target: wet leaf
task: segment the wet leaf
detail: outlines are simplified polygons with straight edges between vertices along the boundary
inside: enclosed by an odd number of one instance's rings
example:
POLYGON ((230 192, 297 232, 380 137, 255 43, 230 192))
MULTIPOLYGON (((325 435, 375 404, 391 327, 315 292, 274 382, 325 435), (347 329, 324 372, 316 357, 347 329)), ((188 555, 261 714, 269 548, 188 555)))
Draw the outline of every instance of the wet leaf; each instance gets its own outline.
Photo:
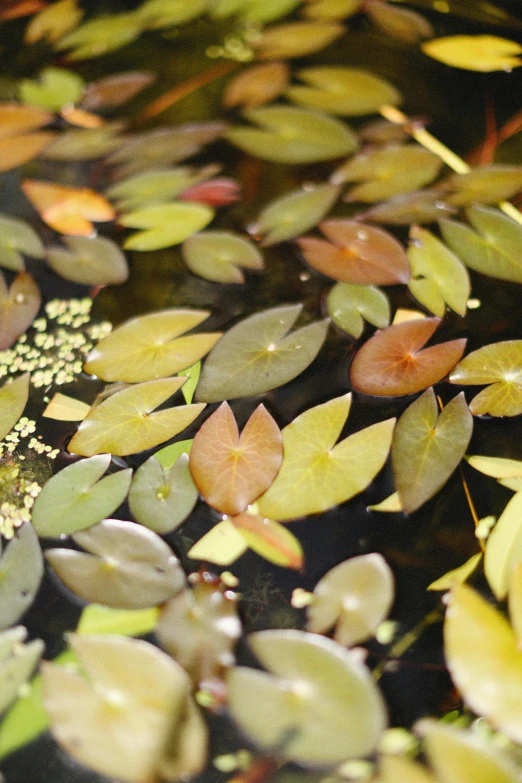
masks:
POLYGON ((143 30, 143 23, 136 12, 130 12, 96 17, 86 22, 59 40, 55 47, 59 51, 71 49, 67 54, 68 60, 74 61, 98 57, 120 48, 136 39, 143 30))
POLYGON ((229 565, 237 560, 248 548, 248 544, 246 540, 234 526, 230 519, 226 518, 216 525, 192 546, 188 553, 188 557, 194 559, 219 565, 229 565))
POLYGON ((143 229, 127 239, 124 244, 125 249, 143 251, 160 249, 181 243, 193 234, 203 229, 210 223, 214 216, 214 211, 209 207, 202 204, 178 202, 167 204, 155 204, 127 214, 120 218, 120 223, 126 227, 143 229))
POLYGON ((410 245, 407 252, 411 273, 408 288, 417 301, 437 316, 443 318, 447 305, 461 316, 465 315, 471 289, 469 277, 466 269, 458 258, 438 239, 430 232, 417 226, 412 226, 410 230, 410 245))
POLYGON ((475 469, 488 476, 500 479, 522 478, 522 461, 496 457, 474 455, 466 457, 467 462, 475 469))
POLYGON ((69 549, 47 549, 45 555, 47 560, 60 579, 75 595, 88 602, 120 609, 140 609, 159 605, 183 588, 185 581, 184 572, 169 546, 154 532, 134 523, 113 519, 105 519, 99 524, 73 536, 74 542, 85 549, 87 553, 69 549))
POLYGON ((235 418, 226 400, 204 423, 196 434, 190 454, 190 471, 194 482, 208 504, 227 515, 235 515, 241 513, 271 485, 281 465, 282 457, 282 439, 279 427, 263 405, 258 406, 247 422, 240 436, 235 418))
POLYGON ((227 331, 210 353, 204 364, 195 397, 197 401, 215 402, 234 398, 257 395, 283 385, 302 373, 316 357, 325 339, 328 326, 327 320, 306 325, 289 334, 302 309, 302 305, 289 305, 260 312, 240 322, 227 331))
POLYGON ((79 531, 96 524, 116 510, 125 499, 130 485, 132 474, 132 470, 122 470, 102 478, 111 463, 110 454, 102 454, 69 465, 51 477, 45 484, 33 505, 32 519, 36 532, 43 537, 57 537, 79 531))
POLYGON ((322 66, 297 71, 296 76, 308 86, 290 86, 285 93, 290 100, 308 107, 329 113, 347 116, 358 116, 377 113, 382 105, 398 105, 401 101, 401 95, 389 82, 370 72, 359 68, 322 66))
POLYGON ((474 712, 487 718, 499 730, 515 741, 520 742, 522 738, 522 654, 518 648, 515 636, 506 619, 474 590, 466 585, 459 585, 453 590, 444 625, 444 631, 446 662, 453 680, 464 700, 474 712))
POLYGON ((307 609, 307 630, 316 633, 327 633, 335 624, 334 639, 346 648, 365 641, 373 636, 380 623, 386 619, 394 599, 394 585, 393 574, 383 557, 376 553, 349 558, 336 566, 320 579, 313 590, 314 600, 307 609))
POLYGON ((195 0, 188 4, 183 0, 144 0, 137 9, 137 16, 144 26, 148 29, 154 29, 166 27, 174 25, 183 25, 197 18, 204 13, 208 4, 206 0, 195 0))
POLYGON ((522 413, 522 340, 510 340, 486 345, 467 355, 450 374, 449 382, 461 385, 477 385, 492 384, 474 397, 470 404, 470 410, 474 415, 515 416, 522 413))
POLYGON ((395 484, 399 496, 402 509, 407 513, 412 513, 439 491, 457 467, 464 455, 471 437, 473 426, 473 419, 469 411, 463 392, 453 398, 438 415, 438 408, 434 390, 430 388, 414 401, 401 416, 395 429, 391 455, 395 484))
POLYGON ((74 128, 66 131, 55 138, 41 153, 40 157, 45 159, 69 161, 86 161, 104 157, 120 147, 122 142, 118 135, 124 127, 123 123, 104 124, 100 127, 92 128, 74 128))
POLYGON ((48 264, 55 273, 66 279, 83 285, 100 286, 121 284, 127 280, 129 271, 125 257, 119 248, 112 240, 102 237, 76 236, 78 237, 64 237, 63 241, 68 249, 56 246, 47 248, 46 255, 48 264))
POLYGON ((223 95, 223 104, 227 107, 239 106, 245 109, 251 109, 266 104, 280 96, 288 85, 289 79, 289 69, 287 63, 275 61, 251 66, 234 76, 228 83, 223 95))
POLYGON ((298 21, 265 28, 258 39, 253 43, 258 59, 265 60, 282 59, 300 57, 322 50, 339 37, 345 32, 345 28, 337 22, 323 21, 298 21))
POLYGON ((202 323, 209 315, 209 311, 181 309, 157 311, 131 319, 118 327, 96 345, 88 355, 84 367, 87 373, 96 375, 106 381, 120 381, 130 383, 148 381, 173 375, 191 366, 206 354, 221 337, 221 333, 204 333, 180 336, 202 323))
POLYGON ((336 184, 343 184, 347 182, 363 182, 350 190, 345 200, 374 203, 416 190, 433 181, 440 171, 442 163, 439 157, 417 144, 392 144, 383 148, 379 148, 360 153, 345 163, 332 174, 330 181, 336 184))
POLYGON ((230 520, 234 526, 245 540, 250 548, 266 560, 281 567, 302 570, 304 562, 304 554, 299 540, 284 526, 274 521, 249 512, 245 512, 234 517, 230 520))
POLYGON ((162 535, 173 531, 183 523, 192 511, 198 498, 198 493, 189 470, 189 457, 183 453, 171 468, 165 469, 153 455, 137 469, 133 479, 128 498, 130 511, 137 522, 162 535))
POLYGON ((246 238, 228 231, 207 231, 194 234, 185 241, 182 246, 182 256, 189 269, 195 274, 205 279, 222 283, 241 284, 245 281, 244 275, 241 268, 252 270, 260 270, 264 268, 263 257, 255 245, 246 238))
POLYGON ((434 34, 434 29, 427 19, 415 11, 374 0, 365 4, 365 12, 374 25, 388 36, 407 43, 417 43, 424 38, 431 38, 434 34))
POLYGON ((481 561, 483 556, 481 551, 468 559, 465 563, 458 567, 449 571, 428 585, 427 590, 438 591, 445 591, 450 590, 459 584, 463 584, 476 569, 481 561))
POLYGON ((21 101, 41 109, 52 111, 58 111, 66 104, 73 104, 78 103, 83 91, 84 81, 80 76, 72 71, 60 68, 50 67, 41 70, 38 82, 26 78, 19 83, 19 94, 21 101))
POLYGON ((390 419, 363 429, 335 444, 345 424, 350 409, 351 395, 347 394, 309 409, 295 419, 283 429, 284 458, 281 468, 274 482, 258 502, 258 511, 262 516, 281 521, 321 512, 348 500, 365 489, 382 468, 389 452, 395 419, 390 419))
POLYGON ((108 453, 120 456, 137 453, 153 447, 173 437, 187 427, 199 414, 205 406, 204 404, 174 407, 152 412, 176 392, 184 382, 184 378, 166 378, 133 385, 116 393, 103 401, 89 413, 70 442, 68 447, 70 452, 84 456, 108 453))
POLYGON ((332 208, 340 193, 340 187, 326 184, 312 188, 300 189, 286 194, 276 199, 263 209, 257 219, 255 227, 257 233, 264 236, 262 244, 268 246, 291 239, 314 227, 332 208))
POLYGON ((44 247, 38 235, 28 223, 4 214, 0 214, 0 265, 12 271, 22 271, 24 267, 23 255, 39 258, 44 258, 44 247))
POLYGON ((199 168, 185 166, 169 169, 141 173, 118 182, 110 187, 106 193, 109 199, 115 201, 120 211, 125 212, 160 203, 165 203, 171 201, 190 187, 207 179, 219 171, 219 166, 209 165, 199 168))
POLYGON ((245 118, 261 128, 235 127, 226 132, 226 138, 241 149, 261 159, 282 163, 295 164, 327 160, 352 153, 358 146, 357 137, 347 125, 326 115, 299 108, 285 106, 274 105, 250 110, 244 114, 245 118))
POLYGON ((89 604, 82 612, 76 633, 80 635, 87 635, 107 633, 129 636, 141 636, 154 631, 157 623, 159 611, 156 607, 152 608, 127 610, 121 609, 113 609, 96 604, 89 604))
POLYGON ((386 724, 386 716, 382 698, 368 671, 352 654, 330 639, 298 630, 268 630, 249 635, 249 641, 255 654, 270 673, 237 666, 228 674, 229 708, 232 716, 242 730, 267 753, 282 755, 286 759, 308 765, 334 765, 349 758, 365 756, 373 751, 386 724))
POLYGON ((0 103, 0 138, 7 136, 17 136, 22 133, 29 131, 35 130, 49 124, 54 119, 53 114, 34 107, 15 103, 0 103))
POLYGON ((395 396, 409 394, 421 391, 443 379, 458 362, 465 348, 466 339, 459 339, 423 348, 426 343, 432 336, 441 322, 437 317, 405 321, 378 332, 363 345, 356 355, 351 366, 350 377, 353 388, 362 393, 379 396, 395 396))
MULTIPOLYGON (((43 557, 37 536, 30 522, 25 522, 16 532, 4 550, 0 559, 0 629, 4 629, 16 623, 31 605, 39 588, 44 572, 43 557)), ((0 703, 2 699, 2 683, 0 674, 0 703)))
POLYGON ((452 67, 481 72, 504 71, 510 71, 514 68, 520 66, 522 62, 517 55, 522 54, 522 47, 519 43, 493 35, 458 35, 437 38, 422 44, 421 49, 429 56, 452 67))
POLYGON ((27 330, 39 312, 41 301, 40 291, 31 275, 26 272, 20 272, 14 279, 8 290, 4 276, 0 272, 0 351, 8 348, 27 330))
POLYGON ((318 20, 340 20, 354 15, 360 8, 362 4, 362 0, 308 0, 302 7, 301 11, 302 15, 309 19, 318 20))
POLYGON ((43 417, 50 418, 62 421, 82 421, 86 416, 89 411, 91 406, 76 399, 60 393, 55 393, 42 414, 43 417))
POLYGON ((21 183, 22 190, 39 214, 43 221, 56 231, 60 233, 78 236, 91 236, 94 232, 93 222, 107 222, 113 220, 115 216, 114 210, 105 198, 89 188, 75 188, 37 180, 26 179, 21 183))
POLYGON ((11 137, 0 137, 0 172, 8 171, 22 165, 31 160, 52 142, 56 135, 55 133, 48 131, 40 131, 42 132, 28 133, 21 136, 11 137))
POLYGON ((517 492, 506 506, 487 539, 484 560, 484 571, 490 587, 498 600, 504 600, 507 596, 512 569, 517 562, 522 559, 522 493, 517 492))
POLYGON ((391 285, 407 282, 411 273, 405 249, 391 234, 380 228, 364 225, 357 221, 342 218, 323 221, 319 227, 329 241, 308 237, 301 237, 297 242, 307 263, 321 273, 334 279, 358 285, 391 285))
POLYGON ((102 78, 87 85, 82 98, 82 107, 89 111, 98 111, 104 109, 110 109, 118 107, 128 102, 136 95, 155 81, 155 74, 145 71, 128 71, 102 78))
POLYGON ((78 0, 59 0, 44 8, 35 16, 31 19, 26 28, 23 41, 28 45, 32 45, 43 39, 52 44, 56 43, 61 37, 77 26, 81 22, 84 12, 78 5, 78 0))
POLYGON ((472 205, 477 203, 484 204, 496 204, 501 201, 509 199, 522 189, 522 166, 497 165, 480 166, 465 174, 454 174, 440 183, 438 187, 443 195, 444 200, 450 205, 459 207, 472 205))
POLYGON ((390 305, 386 296, 380 289, 370 286, 353 285, 349 283, 337 283, 330 291, 327 298, 327 309, 329 315, 338 327, 357 339, 363 334, 365 321, 381 329, 389 325, 390 319, 390 305))
POLYGON ((361 220, 394 225, 429 224, 458 211, 453 207, 448 206, 441 198, 441 194, 436 191, 416 191, 397 196, 381 204, 374 206, 357 216, 361 220))
POLYGON ((44 644, 41 640, 36 639, 28 643, 23 643, 27 635, 26 629, 21 626, 16 626, 0 633, 0 713, 4 712, 17 697, 20 689, 29 678, 40 658, 44 649, 44 644))

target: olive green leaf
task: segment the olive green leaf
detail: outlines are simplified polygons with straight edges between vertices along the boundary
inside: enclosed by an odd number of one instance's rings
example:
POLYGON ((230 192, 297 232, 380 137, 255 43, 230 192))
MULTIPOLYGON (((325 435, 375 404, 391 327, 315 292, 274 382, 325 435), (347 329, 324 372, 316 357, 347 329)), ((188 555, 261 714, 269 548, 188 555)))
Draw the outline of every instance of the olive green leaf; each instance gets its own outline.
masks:
POLYGON ((25 408, 29 394, 29 382, 30 378, 29 373, 25 373, 11 382, 6 382, 0 389, 0 440, 3 440, 9 433, 20 418, 25 408))
POLYGON ((252 23, 265 24, 276 20, 287 15, 300 4, 300 0, 273 0, 269 3, 264 0, 247 0, 240 12, 242 20, 252 23))
POLYGON ((66 549, 48 549, 44 555, 62 582, 77 596, 88 602, 120 609, 138 609, 152 607, 164 602, 183 587, 185 580, 184 572, 169 546, 154 532, 134 523, 113 519, 106 519, 97 525, 73 536, 74 542, 85 549, 87 553, 66 549))
POLYGON ((187 405, 192 403, 201 372, 201 361, 199 361, 179 372, 177 374, 186 378, 181 390, 183 396, 187 405))
POLYGON ((128 279, 129 271, 125 257, 119 248, 112 240, 102 237, 72 236, 68 237, 64 236, 62 239, 68 249, 56 246, 47 248, 46 253, 47 263, 55 273, 68 280, 85 285, 114 285, 123 283, 128 279))
POLYGON ((433 190, 425 190, 402 194, 380 204, 373 206, 357 216, 360 220, 395 225, 428 224, 449 216, 457 211, 455 207, 450 207, 441 199, 441 194, 433 190))
POLYGON ((131 319, 113 331, 99 342, 88 355, 84 367, 87 373, 94 374, 106 381, 119 381, 133 383, 163 378, 178 373, 194 364, 210 350, 221 337, 221 333, 202 333, 179 337, 203 322, 210 315, 208 311, 180 309, 157 311, 131 319))
POLYGON ((290 86, 285 93, 290 100, 310 108, 346 116, 357 116, 377 113, 382 105, 398 105, 401 101, 401 96, 397 89, 385 80, 370 72, 359 68, 319 66, 298 71, 295 76, 309 86, 290 86))
POLYGON ((331 639, 297 630, 268 630, 249 635, 250 645, 262 664, 270 673, 244 667, 235 667, 229 672, 227 680, 230 713, 239 726, 264 752, 306 765, 334 765, 351 758, 367 756, 375 747, 386 725, 386 716, 383 700, 368 670, 355 656, 331 639))
POLYGON ((29 678, 41 656, 44 649, 44 644, 41 640, 37 639, 25 644, 27 633, 26 629, 20 625, 0 632, 0 713, 4 712, 18 696, 20 689, 29 678))
POLYGON ((106 156, 120 147, 122 143, 119 134, 124 126, 122 122, 106 123, 98 128, 89 129, 81 128, 70 129, 61 134, 40 153, 40 158, 55 160, 72 161, 81 161, 92 160, 106 156))
POLYGON ((33 277, 27 272, 18 273, 8 288, 4 275, 0 271, 0 351, 11 347, 16 340, 29 328, 39 311, 41 303, 40 291, 33 277))
POLYGON ((374 25, 388 36, 407 43, 417 43, 424 38, 430 38, 434 36, 434 28, 426 18, 415 11, 375 0, 370 0, 365 6, 365 13, 374 25))
POLYGON ((54 47, 59 50, 72 49, 67 55, 68 60, 81 60, 98 57, 120 48, 131 42, 139 36, 144 27, 143 23, 136 12, 130 12, 96 17, 86 22, 60 39, 54 47))
POLYGON ((223 104, 227 107, 240 106, 245 109, 251 109, 266 104, 275 99, 285 90, 289 80, 289 66, 284 62, 275 61, 253 65, 233 77, 227 85, 223 95, 223 104))
POLYGON ((120 218, 120 223, 126 227, 144 229, 128 237, 124 244, 125 249, 141 251, 157 250, 179 244, 193 234, 203 229, 210 223, 214 216, 214 211, 206 205, 197 203, 174 202, 169 204, 153 204, 136 211, 128 213, 120 218))
POLYGON ((0 266, 13 271, 24 271, 24 264, 23 255, 39 258, 44 258, 44 247, 38 235, 28 223, 4 214, 0 214, 0 266))
POLYGON ((473 426, 473 420, 462 392, 448 403, 439 415, 434 389, 429 388, 409 406, 400 418, 395 429, 391 455, 394 478, 402 509, 408 513, 415 511, 437 492, 446 482, 463 458, 471 437, 473 426))
POLYGON ((492 384, 474 397, 470 404, 470 410, 474 415, 515 416, 522 413, 522 340, 510 340, 486 345, 469 354, 459 362, 449 376, 450 382, 461 385, 477 385, 492 384))
POLYGON ((155 74, 147 71, 125 71, 116 74, 112 74, 87 84, 82 97, 82 108, 90 112, 115 108, 131 100, 140 92, 154 82, 156 78, 155 74))
POLYGON ((287 383, 305 370, 317 355, 325 339, 328 326, 328 321, 315 322, 288 334, 301 312, 302 305, 291 305, 269 309, 251 316, 232 327, 211 351, 204 364, 195 397, 199 401, 212 402, 241 397, 258 395, 287 383))
POLYGON ((38 13, 32 17, 26 28, 24 38, 25 43, 31 45, 43 39, 52 44, 56 43, 60 38, 78 25, 83 17, 84 11, 78 7, 78 0, 58 0, 50 5, 45 7, 38 13))
POLYGON ((362 4, 362 0, 310 0, 304 4, 301 10, 301 14, 306 18, 319 20, 323 19, 328 20, 334 20, 347 18, 355 14, 360 8, 362 4))
POLYGON ((193 443, 193 439, 184 440, 178 441, 155 452, 154 456, 163 468, 164 470, 168 471, 175 463, 182 454, 189 454, 193 443))
POLYGON ((87 459, 83 459, 64 468, 49 479, 36 499, 32 512, 32 521, 38 535, 45 537, 57 537, 68 534, 90 527, 108 516, 118 508, 126 497, 132 477, 132 469, 115 472, 101 479, 111 463, 111 454, 101 454, 87 459))
POLYGON ((177 25, 182 25, 199 17, 206 9, 208 4, 206 0, 194 0, 188 4, 183 0, 145 0, 138 8, 136 12, 138 17, 146 28, 153 29, 177 25))
POLYGON ((153 455, 138 468, 134 476, 129 493, 129 507, 135 520, 158 533, 163 534, 169 533, 183 523, 195 506, 198 496, 198 491, 192 479, 188 465, 189 461, 187 454, 182 454, 170 469, 165 469, 153 455))
POLYGON ((37 535, 29 522, 25 522, 20 528, 15 531, 15 535, 8 544, 0 559, 0 629, 4 629, 16 623, 32 603, 39 587, 44 571, 42 554, 37 535))
POLYGON ((260 270, 264 268, 263 257, 255 245, 246 238, 228 231, 205 231, 191 235, 183 244, 181 249, 183 258, 189 269, 195 274, 207 280, 225 283, 242 284, 245 279, 241 268, 252 270, 260 270))
POLYGON ((199 168, 185 166, 140 173, 117 182, 106 191, 106 195, 110 200, 115 202, 120 212, 127 212, 149 206, 153 204, 164 203, 172 201, 182 192, 192 186, 208 179, 220 171, 220 167, 215 165, 210 165, 199 168))
POLYGON ((394 598, 394 582, 391 570, 382 556, 376 553, 349 558, 332 569, 316 584, 313 592, 314 598, 307 610, 307 630, 316 633, 327 633, 335 624, 334 639, 346 648, 365 641, 373 635, 382 621, 386 619, 394 598))
POLYGON ((341 329, 355 338, 359 338, 363 333, 365 321, 381 329, 389 325, 390 319, 390 306, 388 298, 379 288, 372 286, 357 285, 339 282, 330 289, 327 299, 327 310, 334 323, 341 329))
POLYGON ((339 187, 327 184, 312 188, 300 189, 287 194, 273 201, 260 212, 255 225, 256 233, 264 236, 262 244, 268 246, 291 239, 314 227, 330 210, 337 199, 340 191, 339 187))
POLYGON ((79 101, 84 87, 84 81, 79 75, 69 70, 53 67, 49 67, 42 70, 38 81, 27 79, 22 80, 19 86, 19 93, 21 101, 40 108, 58 112, 66 104, 74 104, 79 101))
POLYGON ((484 560, 484 569, 486 577, 491 588, 498 600, 503 600, 507 596, 512 568, 522 558, 522 492, 517 492, 507 504, 487 539, 484 560))
POLYGON ((478 272, 504 280, 522 283, 522 226, 499 210, 484 206, 476 205, 466 210, 466 215, 472 227, 458 221, 442 220, 440 225, 444 241, 468 267, 478 272))
POLYGON ((326 160, 353 153, 358 146, 358 140, 353 132, 346 124, 326 115, 295 107, 273 105, 250 110, 244 114, 245 118, 261 128, 236 127, 229 130, 225 136, 230 142, 247 152, 263 159, 281 163, 296 164, 326 160))
POLYGON ((438 188, 443 194, 443 198, 448 204, 459 207, 468 206, 475 204, 494 204, 510 198, 522 189, 522 166, 498 165, 480 166, 475 168, 468 173, 454 174, 439 183, 438 188))
POLYGON ((283 441, 284 453, 282 466, 273 484, 257 502, 258 510, 261 515, 279 521, 321 512, 346 501, 365 489, 382 468, 389 452, 395 419, 386 420, 359 431, 335 445, 344 426, 350 409, 351 395, 347 394, 307 410, 283 429, 283 441))
POLYGON ((345 32, 345 27, 334 21, 296 21, 265 28, 257 39, 253 43, 256 53, 256 58, 263 60, 284 59, 304 56, 322 50, 345 32))

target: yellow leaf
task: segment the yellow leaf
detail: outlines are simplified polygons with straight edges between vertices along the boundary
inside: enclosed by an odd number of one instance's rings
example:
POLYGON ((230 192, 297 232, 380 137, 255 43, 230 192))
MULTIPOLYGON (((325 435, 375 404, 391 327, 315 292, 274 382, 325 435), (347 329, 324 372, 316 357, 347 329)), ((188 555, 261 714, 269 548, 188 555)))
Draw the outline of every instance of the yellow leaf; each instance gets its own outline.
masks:
POLYGON ((30 133, 20 136, 4 138, 0 138, 0 172, 8 171, 22 165, 32 159, 55 139, 56 134, 49 131, 39 131, 41 132, 30 133))
POLYGON ((457 568, 449 571, 427 586, 427 590, 438 591, 445 591, 453 588, 455 585, 464 583, 477 567, 482 557, 482 553, 480 552, 471 557, 463 564, 457 568))
POLYGON ((82 421, 87 415, 91 406, 81 401, 66 395, 60 393, 56 393, 53 397, 42 414, 45 417, 62 421, 82 421))
POLYGON ((467 462, 475 469, 488 476, 498 479, 503 479, 522 478, 522 461, 503 458, 476 455, 466 457, 467 462))
POLYGON ((514 564, 522 558, 522 493, 517 492, 511 499, 505 508, 488 538, 485 551, 484 568, 486 577, 491 588, 497 599, 502 600, 507 596, 511 572, 514 564))
POLYGON ((299 541, 286 527, 274 521, 248 512, 244 512, 232 518, 231 522, 240 533, 247 543, 256 553, 270 562, 283 567, 299 570, 303 568, 303 551, 299 541))
POLYGON ((403 511, 403 509, 397 492, 395 492, 389 496, 379 503, 377 504, 368 506, 368 509, 373 511, 388 512, 399 512, 403 511))
POLYGON ((426 319, 427 315, 423 312, 411 309, 403 308, 399 308, 396 312, 395 316, 392 323, 394 325, 401 323, 405 321, 426 319))
POLYGON ((510 620, 518 642, 519 649, 522 649, 522 562, 520 561, 513 566, 511 573, 509 588, 508 601, 510 620))
POLYGON ((514 68, 522 65, 522 60, 516 56, 522 54, 522 46, 517 42, 491 35, 458 35, 439 38, 424 43, 421 47, 425 54, 450 66, 468 70, 483 72, 502 71, 510 71, 514 68))
POLYGON ((239 558, 248 548, 248 543, 238 530, 234 526, 230 519, 225 518, 214 527, 197 542, 188 552, 188 557, 224 566, 229 565, 239 558))

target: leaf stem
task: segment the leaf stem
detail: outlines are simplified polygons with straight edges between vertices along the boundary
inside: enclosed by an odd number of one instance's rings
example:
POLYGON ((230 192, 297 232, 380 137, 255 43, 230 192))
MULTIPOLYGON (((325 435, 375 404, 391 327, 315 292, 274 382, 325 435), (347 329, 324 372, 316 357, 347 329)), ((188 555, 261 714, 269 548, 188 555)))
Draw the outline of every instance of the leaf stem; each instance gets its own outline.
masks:
POLYGON ((376 682, 381 678, 385 671, 391 660, 400 658, 420 637, 430 626, 442 620, 444 613, 444 608, 441 601, 435 608, 430 611, 412 628, 399 638, 391 648, 386 659, 380 662, 371 673, 376 682))

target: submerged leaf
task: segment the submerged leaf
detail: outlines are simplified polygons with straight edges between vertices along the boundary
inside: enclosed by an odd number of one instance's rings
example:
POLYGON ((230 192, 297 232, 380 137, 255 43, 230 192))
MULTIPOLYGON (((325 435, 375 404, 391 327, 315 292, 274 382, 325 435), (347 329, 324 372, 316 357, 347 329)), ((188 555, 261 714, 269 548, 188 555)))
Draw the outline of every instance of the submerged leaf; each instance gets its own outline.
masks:
POLYGON ((58 232, 78 236, 91 236, 94 232, 93 222, 106 222, 114 219, 115 213, 108 201, 103 196, 88 188, 76 188, 53 183, 28 179, 23 181, 21 186, 24 193, 39 213, 42 219, 52 228, 58 232))
POLYGON ((353 285, 349 283, 337 283, 330 291, 327 298, 327 305, 328 313, 336 325, 356 339, 362 335, 365 321, 381 329, 389 325, 390 319, 390 304, 385 294, 378 288, 371 286, 353 285))
POLYGON ((421 48, 425 54, 450 66, 479 72, 510 71, 514 68, 522 65, 522 60, 518 57, 522 52, 522 47, 519 43, 493 35, 457 35, 437 38, 422 44, 421 48))
POLYGON ((58 111, 66 104, 74 104, 78 102, 83 90, 84 82, 80 76, 69 70, 53 67, 49 67, 42 70, 39 77, 39 81, 25 79, 21 81, 19 89, 20 98, 23 102, 45 110, 58 111))
POLYGON ((39 638, 25 644, 27 632, 23 626, 16 626, 0 633, 0 713, 4 712, 18 696, 21 688, 29 678, 37 664, 44 649, 44 644, 39 638))
POLYGON ((39 236, 29 224, 24 221, 0 213, 0 265, 12 271, 22 271, 24 267, 23 254, 36 258, 43 258, 45 250, 39 236))
POLYGON ((181 249, 184 261, 192 272, 205 279, 223 283, 240 284, 244 282, 242 268, 252 270, 260 270, 264 268, 263 258, 256 246, 246 238, 228 231, 204 231, 193 235, 184 241, 181 249))
POLYGON ((281 95, 287 86, 289 79, 289 69, 287 63, 275 61, 251 66, 232 78, 225 90, 223 96, 223 104, 228 107, 240 106, 245 109, 251 109, 268 103, 281 95))
POLYGON ((257 58, 264 60, 282 59, 300 57, 322 50, 345 32, 345 28, 340 24, 334 21, 297 21, 270 27, 264 29, 259 37, 253 43, 257 58))
POLYGON ((462 385, 477 385, 492 384, 474 397, 470 404, 470 410, 474 415, 515 416, 522 413, 522 340, 510 340, 486 345, 467 355, 452 371, 449 379, 451 383, 462 385))
POLYGON ((120 223, 126 227, 143 229, 127 239, 124 244, 125 249, 143 251, 156 250, 182 243, 187 238, 206 227, 214 217, 214 211, 209 207, 203 204, 179 202, 174 202, 169 204, 153 204, 134 212, 129 213, 120 218, 120 223))
POLYGON ((30 377, 28 372, 8 382, 4 383, 0 390, 0 440, 3 440, 10 432, 22 415, 28 400, 29 394, 29 383, 30 377))
POLYGON ((255 225, 256 233, 265 236, 261 244, 268 246, 291 239, 315 226, 328 213, 339 196, 340 188, 332 185, 324 185, 316 187, 296 190, 276 199, 263 209, 259 215, 255 225))
POLYGON ((112 240, 100 236, 94 237, 79 236, 75 237, 64 237, 64 242, 68 249, 55 246, 47 249, 46 254, 47 262, 54 272, 64 278, 83 285, 100 286, 121 284, 127 280, 129 271, 125 257, 119 248, 112 240))
MULTIPOLYGON (((16 623, 33 602, 40 585, 44 572, 43 556, 36 533, 29 522, 25 522, 16 532, 4 551, 0 559, 0 629, 4 629, 16 623)), ((0 663, 0 703, 3 696, 1 668, 0 663)))
POLYGON ((14 279, 8 290, 4 276, 0 272, 0 351, 12 346, 15 340, 27 330, 39 312, 41 301, 40 292, 32 276, 26 272, 21 272, 14 279))
POLYGON ((506 506, 487 539, 484 560, 484 571, 489 584, 494 594, 498 600, 504 600, 508 592, 512 570, 515 564, 522 559, 522 492, 517 492, 506 506))

